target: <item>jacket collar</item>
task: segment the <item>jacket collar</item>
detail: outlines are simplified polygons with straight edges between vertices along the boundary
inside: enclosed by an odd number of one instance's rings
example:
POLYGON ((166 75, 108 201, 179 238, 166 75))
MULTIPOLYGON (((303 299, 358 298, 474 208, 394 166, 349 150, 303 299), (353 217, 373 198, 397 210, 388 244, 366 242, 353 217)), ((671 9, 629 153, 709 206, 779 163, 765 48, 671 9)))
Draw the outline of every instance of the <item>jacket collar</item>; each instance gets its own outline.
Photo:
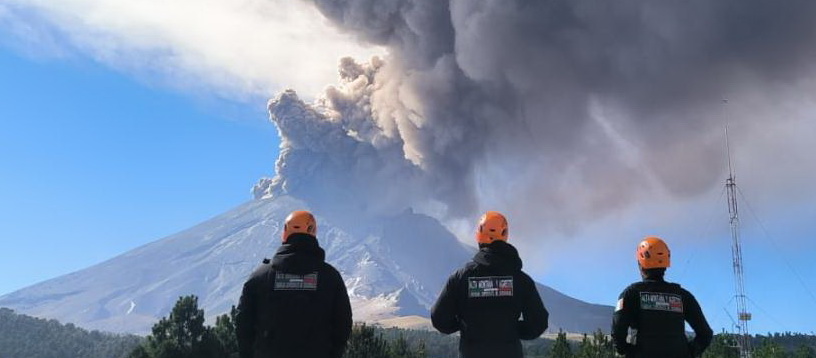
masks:
POLYGON ((472 260, 478 264, 484 266, 501 269, 520 270, 523 265, 516 248, 510 244, 503 241, 497 241, 486 245, 482 245, 472 260))
POLYGON ((298 233, 289 236, 286 243, 282 244, 278 249, 272 260, 272 266, 283 271, 304 272, 317 269, 318 266, 325 261, 325 251, 320 247, 316 238, 311 235, 298 233))

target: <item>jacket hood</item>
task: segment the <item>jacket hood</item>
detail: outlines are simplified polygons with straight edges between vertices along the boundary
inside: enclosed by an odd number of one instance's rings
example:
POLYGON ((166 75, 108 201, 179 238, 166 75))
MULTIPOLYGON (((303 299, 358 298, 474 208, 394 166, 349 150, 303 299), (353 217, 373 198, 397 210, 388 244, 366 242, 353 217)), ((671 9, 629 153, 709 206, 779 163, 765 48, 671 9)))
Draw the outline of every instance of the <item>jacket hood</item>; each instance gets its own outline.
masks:
POLYGON ((516 248, 510 244, 503 241, 494 241, 496 242, 481 246, 480 250, 476 254, 473 259, 473 261, 480 265, 488 267, 500 269, 521 270, 523 265, 516 248))
POLYGON ((280 246, 272 260, 272 266, 277 270, 300 274, 311 272, 317 270, 325 260, 325 251, 320 247, 316 238, 311 235, 298 233, 290 236, 285 243, 280 246))
POLYGON ((651 281, 664 282, 664 276, 667 268, 658 268, 646 269, 640 268, 641 276, 644 281, 651 281))

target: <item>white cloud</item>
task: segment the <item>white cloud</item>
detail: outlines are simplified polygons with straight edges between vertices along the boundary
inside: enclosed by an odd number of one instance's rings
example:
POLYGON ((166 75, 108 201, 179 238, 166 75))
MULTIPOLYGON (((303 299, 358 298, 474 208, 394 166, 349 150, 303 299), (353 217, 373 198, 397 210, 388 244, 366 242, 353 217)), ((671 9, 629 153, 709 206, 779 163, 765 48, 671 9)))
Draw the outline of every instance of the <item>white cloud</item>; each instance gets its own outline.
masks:
POLYGON ((157 74, 170 85, 192 88, 206 88, 226 97, 268 97, 285 87, 299 88, 307 96, 321 91, 325 85, 336 81, 338 60, 344 56, 365 58, 384 51, 380 48, 363 46, 354 41, 351 36, 339 33, 310 5, 300 1, 278 0, 179 0, 172 1, 152 0, 129 1, 115 0, 9 0, 5 10, 0 12, 0 22, 15 25, 5 30, 19 43, 14 47, 48 47, 55 51, 53 36, 65 37, 72 47, 108 65, 139 74, 157 74))

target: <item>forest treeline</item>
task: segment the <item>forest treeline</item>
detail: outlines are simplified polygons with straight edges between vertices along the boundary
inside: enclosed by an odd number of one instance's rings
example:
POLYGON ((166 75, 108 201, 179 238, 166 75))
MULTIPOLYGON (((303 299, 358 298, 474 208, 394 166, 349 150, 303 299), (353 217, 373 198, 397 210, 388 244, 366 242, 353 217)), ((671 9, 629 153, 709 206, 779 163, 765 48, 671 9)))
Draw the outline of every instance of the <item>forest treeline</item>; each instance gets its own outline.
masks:
POLYGON ((10 309, 0 307, 0 358, 123 358, 141 344, 144 338, 136 335, 120 335, 86 330, 71 324, 63 324, 55 320, 40 319, 16 313, 10 309))
MULTIPOLYGON (((234 358, 238 358, 234 324, 236 311, 234 307, 230 313, 218 317, 214 327, 204 327, 204 311, 198 308, 196 296, 187 296, 179 298, 169 317, 164 318, 153 327, 153 334, 128 358, 234 358), (173 332, 185 332, 179 327, 196 327, 186 331, 192 333, 182 337, 173 336, 173 332)), ((458 337, 454 335, 444 335, 430 331, 379 327, 360 324, 354 326, 344 358, 458 358, 458 337)), ((600 330, 590 334, 585 334, 580 340, 568 339, 564 332, 559 332, 555 340, 542 338, 524 342, 525 357, 534 358, 611 358, 616 356, 610 338, 600 330)), ((754 358, 816 358, 816 336, 790 333, 754 337, 754 358)), ((732 336, 726 333, 717 334, 704 358, 739 358, 732 336)))
MULTIPOLYGON (((155 324, 149 336, 119 335, 84 330, 71 324, 61 324, 54 320, 45 320, 17 314, 8 309, 0 309, 0 358, 238 358, 235 333, 235 309, 217 318, 214 326, 205 325, 204 311, 198 307, 197 296, 185 296, 179 298, 169 315, 155 324)), ((433 331, 400 329, 357 324, 353 329, 344 358, 458 358, 458 337, 454 335, 443 335, 433 331)), ((584 335, 581 339, 570 339, 561 331, 554 340, 541 338, 523 343, 526 358, 611 358, 616 356, 610 338, 600 331, 584 335)), ((816 336, 788 332, 753 336, 754 358, 816 358, 816 336)), ((739 358, 733 337, 725 332, 716 335, 711 346, 702 357, 706 358, 739 358)))

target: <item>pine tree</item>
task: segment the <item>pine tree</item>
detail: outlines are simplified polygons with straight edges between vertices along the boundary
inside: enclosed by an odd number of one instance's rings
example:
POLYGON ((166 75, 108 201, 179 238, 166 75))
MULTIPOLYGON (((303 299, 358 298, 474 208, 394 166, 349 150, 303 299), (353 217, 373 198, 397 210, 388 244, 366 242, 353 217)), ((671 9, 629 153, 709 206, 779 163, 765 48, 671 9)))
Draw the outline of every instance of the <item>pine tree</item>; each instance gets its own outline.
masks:
MULTIPOLYGON (((204 325, 204 311, 198 308, 198 300, 196 296, 192 295, 179 298, 168 317, 163 318, 152 327, 152 334, 148 337, 145 345, 134 350, 128 357, 132 358, 221 358, 229 355, 212 329, 204 325)), ((223 329, 229 330, 225 322, 222 322, 223 329)))
POLYGON ((570 344, 567 340, 565 332, 559 330, 559 332, 549 354, 549 357, 554 358, 572 358, 573 356, 570 344))
POLYGON ((797 348, 795 352, 792 353, 791 357, 794 358, 816 358, 816 351, 813 347, 802 344, 797 348))
POLYGON ((592 338, 589 338, 585 333, 576 355, 575 356, 579 358, 612 358, 616 355, 610 339, 600 329, 593 334, 592 338))
POLYGON ((213 329, 213 333, 221 348, 223 348, 224 356, 229 358, 238 357, 238 350, 236 330, 236 321, 237 309, 233 305, 229 314, 224 314, 216 318, 216 324, 213 329))
POLYGON ((579 344, 578 351, 575 355, 578 358, 586 358, 591 357, 592 343, 587 334, 584 332, 581 343, 579 344))
POLYGON ((387 342, 382 338, 382 334, 375 332, 375 328, 362 324, 353 327, 344 358, 389 358, 389 348, 387 342))
POLYGON ((771 339, 771 335, 769 333, 769 338, 766 338, 758 348, 754 352, 753 358, 786 358, 786 353, 779 343, 771 339))
POLYGON ((131 353, 127 355, 127 358, 151 358, 151 356, 149 352, 146 348, 145 346, 138 346, 138 347, 134 349, 131 353))
POLYGON ((407 341, 401 333, 395 341, 391 342, 389 352, 390 352, 389 356, 393 358, 414 358, 414 352, 410 348, 407 341))
MULTIPOLYGON (((424 340, 420 340, 416 351, 415 357, 418 358, 427 358, 426 347, 425 341, 424 340)), ((811 357, 806 357, 809 358, 813 358, 811 357)))
POLYGON ((735 345, 736 343, 732 335, 726 333, 722 333, 714 336, 711 344, 702 355, 703 358, 739 358, 739 353, 735 345))

